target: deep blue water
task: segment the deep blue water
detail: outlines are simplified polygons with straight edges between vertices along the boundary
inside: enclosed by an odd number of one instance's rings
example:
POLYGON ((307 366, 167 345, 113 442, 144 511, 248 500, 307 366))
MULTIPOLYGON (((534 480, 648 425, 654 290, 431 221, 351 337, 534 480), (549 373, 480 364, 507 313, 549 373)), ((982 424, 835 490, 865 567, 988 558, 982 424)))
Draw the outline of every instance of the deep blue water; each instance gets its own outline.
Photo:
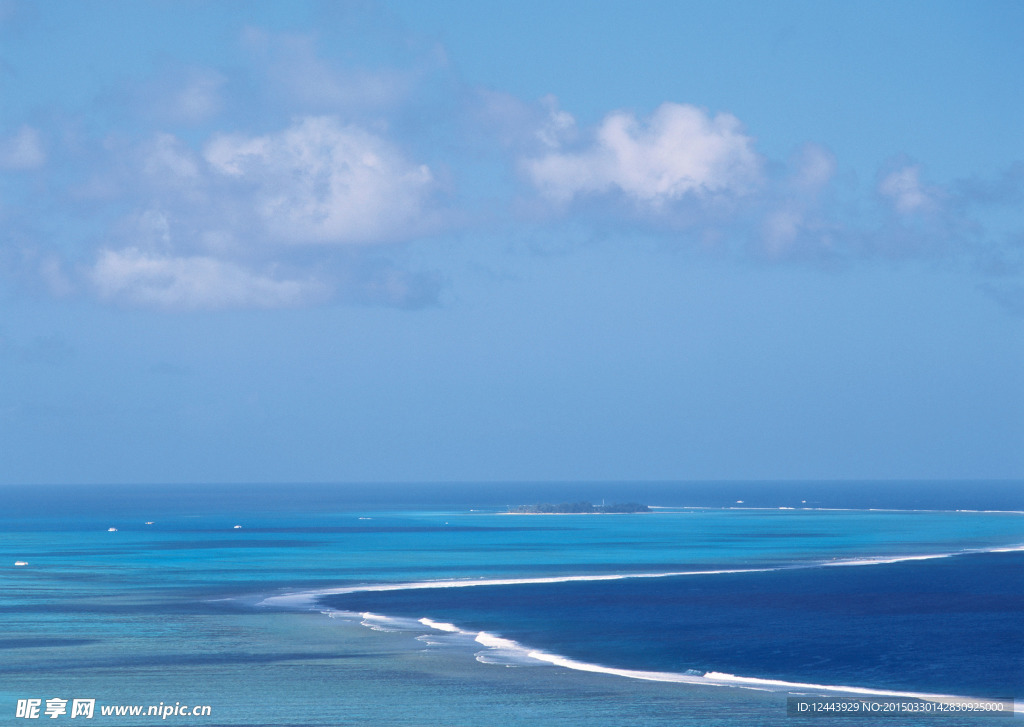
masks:
POLYGON ((787 569, 763 572, 605 581, 356 593, 323 599, 334 608, 445 621, 511 638, 531 646, 592 663, 620 668, 680 672, 691 669, 823 684, 836 684, 986 697, 1005 697, 1020 693, 1024 673, 1024 553, 994 553, 881 565, 787 569))
POLYGON ((556 484, 349 486, 305 485, 129 487, 0 487, 0 724, 12 716, 15 701, 24 697, 94 696, 104 703, 189 699, 218 706, 217 724, 412 724, 577 723, 584 707, 593 724, 787 724, 784 708, 769 695, 666 686, 554 668, 510 669, 475 662, 473 640, 454 650, 415 641, 416 632, 393 639, 306 609, 278 610, 255 605, 276 594, 448 579, 521 579, 747 568, 772 569, 754 573, 354 593, 331 601, 338 608, 438 620, 512 637, 526 646, 605 666, 661 671, 707 670, 795 681, 996 697, 1024 694, 1024 553, 989 551, 1024 544, 1024 515, 1024 503, 1022 483, 560 483, 556 484), (509 504, 599 500, 638 501, 669 507, 645 515, 543 516, 500 514, 509 504), (821 567, 821 562, 957 553, 969 554, 880 565, 821 567), (479 711, 497 700, 509 708, 498 717, 479 711))

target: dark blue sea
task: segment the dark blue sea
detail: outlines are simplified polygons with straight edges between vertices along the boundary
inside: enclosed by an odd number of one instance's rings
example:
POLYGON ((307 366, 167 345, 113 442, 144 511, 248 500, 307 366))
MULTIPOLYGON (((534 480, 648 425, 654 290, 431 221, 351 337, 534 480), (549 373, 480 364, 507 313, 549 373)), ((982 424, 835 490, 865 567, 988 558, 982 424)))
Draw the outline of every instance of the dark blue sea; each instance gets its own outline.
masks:
MULTIPOLYGON (((94 699, 97 705, 208 705, 208 717, 167 717, 205 725, 511 725, 789 725, 786 697, 810 694, 909 694, 1024 699, 1024 486, 1018 483, 628 483, 67 487, 3 487, 0 496, 0 723, 23 724, 17 706, 30 699, 94 699), (509 515, 510 505, 581 501, 649 503, 650 514, 509 515)), ((859 720, 857 724, 989 724, 994 716, 932 716, 859 720)), ((126 718, 96 713, 94 724, 127 724, 126 718)), ((155 724, 164 718, 140 717, 132 724, 155 724)))
POLYGON ((598 581, 355 593, 324 598, 324 602, 334 608, 444 621, 475 631, 485 631, 548 651, 592 663, 626 669, 683 672, 690 670, 727 672, 790 681, 985 697, 1018 695, 1024 682, 1024 552, 975 554, 918 562, 903 562, 871 566, 783 568, 773 571, 598 581))

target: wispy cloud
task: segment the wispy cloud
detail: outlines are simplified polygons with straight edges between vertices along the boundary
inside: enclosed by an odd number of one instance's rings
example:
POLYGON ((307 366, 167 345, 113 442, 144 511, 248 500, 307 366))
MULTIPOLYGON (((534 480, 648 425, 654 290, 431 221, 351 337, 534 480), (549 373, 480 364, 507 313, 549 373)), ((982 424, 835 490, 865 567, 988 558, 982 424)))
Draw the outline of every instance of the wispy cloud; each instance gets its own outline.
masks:
POLYGON ((102 250, 89 275, 100 297, 109 301, 170 309, 264 308, 288 307, 322 301, 329 297, 330 288, 322 282, 313 279, 301 280, 277 278, 271 275, 252 272, 233 262, 206 256, 163 256, 131 248, 120 250, 102 250))
POLYGON ((141 83, 133 92, 142 115, 149 117, 151 122, 186 126, 202 124, 213 119, 223 112, 226 105, 225 88, 229 81, 229 76, 216 70, 199 67, 183 68, 171 68, 154 78, 141 83))
POLYGON ((925 188, 920 179, 920 167, 916 165, 907 165, 894 170, 885 175, 878 184, 878 192, 888 201, 899 214, 906 215, 933 210, 937 204, 934 191, 925 188))
POLYGON ((325 59, 318 51, 316 38, 313 34, 285 33, 271 33, 259 28, 247 27, 242 34, 242 43, 250 61, 265 83, 264 91, 288 106, 323 112, 344 112, 348 114, 367 112, 379 112, 399 106, 406 101, 421 73, 415 68, 397 69, 389 68, 344 67, 325 59))
POLYGON ((36 129, 27 125, 22 125, 15 134, 5 137, 0 137, 0 169, 11 170, 27 170, 39 168, 45 164, 46 156, 40 132, 36 129))
POLYGON ((785 169, 764 192, 768 200, 765 211, 761 212, 760 235, 755 246, 770 259, 782 259, 790 256, 809 255, 820 255, 832 249, 839 233, 837 220, 830 220, 822 200, 828 193, 837 169, 837 162, 833 154, 821 145, 808 143, 793 155, 785 169))

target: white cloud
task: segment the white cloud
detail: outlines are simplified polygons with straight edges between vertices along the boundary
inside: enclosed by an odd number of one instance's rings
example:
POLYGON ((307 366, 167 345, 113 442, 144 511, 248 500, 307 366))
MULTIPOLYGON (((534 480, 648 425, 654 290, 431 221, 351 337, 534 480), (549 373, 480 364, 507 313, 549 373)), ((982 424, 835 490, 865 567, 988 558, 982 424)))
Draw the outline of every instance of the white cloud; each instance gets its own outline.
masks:
POLYGON ((39 131, 27 125, 23 125, 16 134, 8 138, 0 139, 0 168, 12 170, 28 170, 40 167, 46 162, 46 156, 39 131))
POLYGON ((190 181, 195 180, 199 175, 199 167, 195 156, 178 138, 170 134, 162 133, 157 135, 146 156, 144 164, 145 171, 152 176, 165 179, 169 176, 190 181))
POLYGON ((399 271, 365 276, 346 271, 349 259, 298 248, 387 242, 427 230, 437 217, 431 202, 436 185, 429 168, 408 162, 396 148, 381 137, 330 117, 307 117, 278 132, 264 135, 214 135, 199 155, 174 134, 159 133, 125 156, 134 161, 123 186, 135 192, 136 209, 120 218, 92 265, 83 269, 88 286, 104 301, 169 309, 266 308, 319 303, 333 298, 409 307, 427 305, 436 299, 438 285, 428 278, 399 271))
POLYGON ((564 144, 574 141, 577 135, 576 121, 572 115, 559 108, 557 98, 549 94, 536 101, 525 101, 511 94, 486 88, 478 88, 472 90, 467 107, 470 111, 472 128, 484 133, 483 148, 489 151, 496 139, 503 147, 516 149, 523 155, 546 153, 559 149, 564 144))
POLYGON ((182 87, 172 96, 173 110, 177 118, 187 122, 197 123, 214 116, 220 112, 223 104, 221 98, 221 89, 227 79, 220 74, 211 72, 193 72, 182 87))
POLYGON ((229 80, 226 76, 214 70, 197 67, 186 68, 170 67, 160 73, 128 86, 128 93, 133 99, 137 110, 149 123, 164 126, 171 124, 195 125, 208 121, 218 116, 225 108, 224 92, 229 80))
POLYGON ((342 125, 332 117, 306 117, 280 133, 262 136, 224 135, 215 137, 206 147, 205 158, 214 171, 237 182, 241 194, 251 195, 248 201, 272 238, 285 243, 318 243, 335 244, 376 242, 391 240, 426 230, 433 223, 428 201, 436 186, 429 167, 408 162, 388 141, 357 127, 342 125))
POLYGON ((556 98, 550 94, 540 99, 546 114, 540 127, 536 133, 536 137, 546 146, 553 149, 557 148, 566 140, 574 138, 576 133, 576 122, 574 117, 566 111, 560 109, 556 98))
POLYGON ((153 246, 159 246, 166 247, 170 246, 172 240, 170 222, 166 214, 161 211, 153 209, 149 209, 140 214, 137 220, 138 229, 142 237, 153 246))
POLYGON ((760 228, 764 252, 771 257, 778 257, 795 252, 803 244, 803 252, 820 252, 831 246, 831 232, 827 223, 821 217, 820 198, 834 177, 837 164, 834 156, 826 149, 816 144, 806 144, 790 159, 788 175, 779 181, 773 204, 762 220, 760 228))
POLYGON ((802 210, 793 205, 789 205, 771 212, 767 214, 762 223, 761 231, 766 252, 773 257, 781 255, 791 247, 797 239, 803 229, 805 221, 805 216, 802 210))
POLYGON ((794 172, 792 178, 792 186, 799 191, 815 195, 829 183, 835 174, 837 166, 836 159, 832 153, 820 145, 810 143, 803 146, 793 160, 794 172))
POLYGON ((178 257, 149 254, 134 248, 121 250, 102 250, 89 274, 101 299, 162 308, 269 308, 299 305, 326 298, 330 291, 323 283, 313 280, 286 280, 252 272, 234 263, 205 256, 178 257))
POLYGON ((760 178, 761 162, 753 147, 753 139, 742 132, 740 122, 732 115, 723 113, 712 117, 702 109, 687 105, 665 103, 657 109, 646 123, 639 122, 631 113, 619 112, 608 115, 597 131, 592 146, 579 152, 557 152, 525 162, 526 173, 543 195, 558 203, 567 203, 577 196, 601 194, 617 191, 637 202, 655 209, 690 194, 700 198, 724 194, 743 194, 755 186, 760 178))
POLYGON ((75 287, 69 277, 65 274, 61 260, 55 255, 48 255, 39 263, 39 274, 44 284, 51 294, 57 297, 65 297, 75 292, 75 287))
POLYGON ((920 167, 913 165, 907 165, 890 173, 881 180, 878 189, 881 194, 888 199, 897 211, 902 214, 911 214, 916 212, 927 211, 936 204, 932 193, 923 187, 920 181, 920 167))

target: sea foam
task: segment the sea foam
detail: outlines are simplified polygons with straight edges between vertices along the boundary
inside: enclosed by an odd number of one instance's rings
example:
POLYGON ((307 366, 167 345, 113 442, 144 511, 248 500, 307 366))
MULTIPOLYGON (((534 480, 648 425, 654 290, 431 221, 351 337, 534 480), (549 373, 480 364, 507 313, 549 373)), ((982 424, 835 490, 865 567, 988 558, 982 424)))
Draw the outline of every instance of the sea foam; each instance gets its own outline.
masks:
MULTIPOLYGON (((578 660, 525 646, 516 641, 481 631, 475 634, 474 641, 488 649, 475 655, 477 661, 488 664, 499 664, 509 666, 526 664, 530 661, 573 670, 641 680, 696 685, 740 688, 753 690, 795 693, 803 692, 870 697, 903 698, 933 702, 956 703, 970 701, 974 698, 953 695, 882 689, 845 685, 819 684, 750 677, 712 671, 704 673, 651 671, 616 668, 578 660)), ((419 620, 423 625, 450 633, 472 636, 474 632, 459 628, 453 624, 433 621, 427 617, 419 620)), ((1013 711, 1019 713, 1024 712, 1024 705, 1014 704, 1013 711)))
POLYGON ((625 573, 512 578, 446 579, 404 582, 360 584, 352 586, 291 592, 262 598, 256 605, 267 607, 304 610, 319 608, 318 601, 323 597, 368 592, 385 592, 430 589, 565 583, 574 582, 593 582, 632 579, 661 578, 771 572, 775 571, 840 566, 867 566, 936 559, 976 554, 1014 552, 1024 551, 1024 543, 987 548, 974 548, 940 553, 867 556, 754 568, 668 571, 643 573, 625 573))
MULTIPOLYGON (((846 685, 823 684, 751 677, 721 672, 668 672, 617 668, 583 661, 533 648, 488 632, 463 629, 457 625, 425 617, 413 619, 327 609, 323 612, 333 617, 343 617, 354 620, 371 629, 383 631, 422 631, 423 627, 485 647, 475 653, 476 660, 483 663, 509 666, 548 665, 574 670, 649 681, 795 693, 806 692, 869 697, 904 698, 935 702, 955 702, 972 699, 954 695, 883 689, 846 685)), ((866 566, 946 558, 972 554, 1018 552, 1024 551, 1024 543, 1006 546, 968 549, 952 552, 847 558, 776 567, 561 576, 525 578, 457 579, 359 585, 288 593, 268 597, 259 602, 261 606, 292 609, 323 608, 317 601, 326 596, 356 593, 483 586, 509 586, 531 584, 608 581, 642 578, 660 578, 761 572, 835 566, 866 566)), ((1014 704, 1014 713, 1024 713, 1024 704, 1014 704)), ((429 638, 420 637, 428 646, 441 644, 429 638)))

